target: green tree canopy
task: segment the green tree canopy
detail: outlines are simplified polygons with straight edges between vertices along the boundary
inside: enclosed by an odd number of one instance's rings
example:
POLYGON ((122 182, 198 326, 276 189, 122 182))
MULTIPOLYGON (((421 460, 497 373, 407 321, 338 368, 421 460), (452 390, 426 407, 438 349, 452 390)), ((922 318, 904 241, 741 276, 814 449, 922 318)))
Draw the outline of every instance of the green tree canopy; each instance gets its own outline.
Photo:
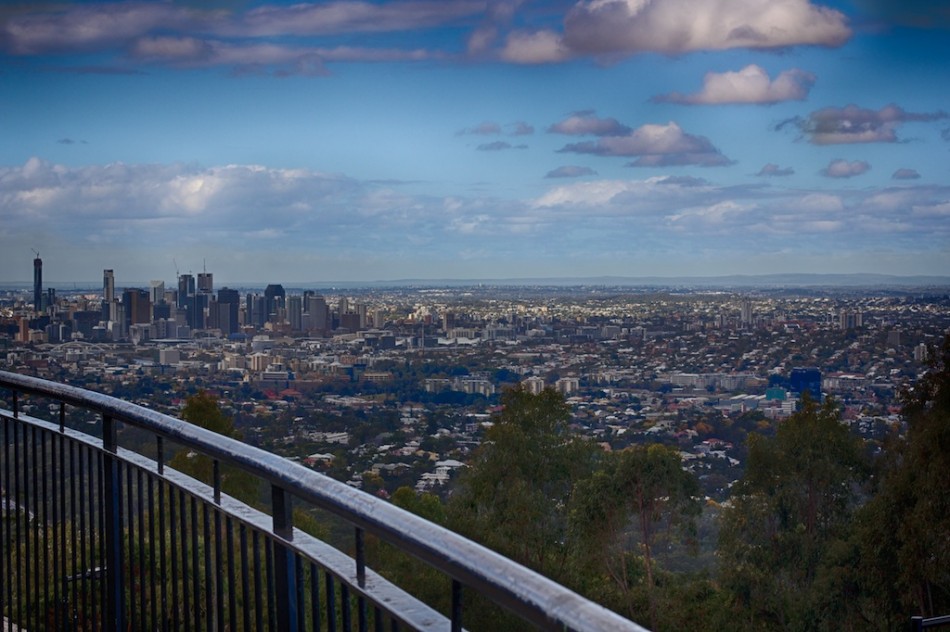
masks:
POLYGON ((832 542, 847 536, 851 517, 856 506, 858 485, 866 480, 867 470, 860 441, 841 421, 836 402, 830 399, 821 406, 805 397, 800 410, 781 423, 774 438, 751 434, 749 440, 749 455, 745 475, 734 488, 730 507, 723 512, 720 540, 721 577, 737 608, 753 626, 780 627, 811 627, 815 616, 813 583, 832 542))
MULTIPOLYGON (((192 424, 231 438, 240 439, 240 434, 235 430, 232 419, 221 411, 216 398, 206 391, 201 390, 188 398, 182 412, 182 418, 192 424)), ((258 483, 253 476, 236 468, 225 466, 221 468, 221 483, 222 491, 252 505, 257 502, 258 483)), ((171 467, 210 485, 213 484, 213 459, 207 455, 199 454, 189 449, 180 449, 168 463, 171 467)))
POLYGON ((638 615, 636 592, 639 586, 644 585, 650 611, 651 627, 657 628, 653 550, 657 537, 657 531, 665 526, 668 534, 676 526, 689 526, 701 509, 698 482, 692 474, 683 470, 679 451, 659 444, 633 446, 622 451, 603 454, 599 469, 590 477, 577 483, 572 500, 571 523, 580 556, 590 568, 589 576, 608 578, 604 590, 608 605, 633 617, 638 615), (642 563, 632 552, 638 549, 642 556, 642 563))
POLYGON ((590 474, 597 449, 590 442, 572 435, 569 428, 570 412, 561 395, 552 389, 546 389, 537 396, 517 387, 502 395, 503 410, 494 417, 494 425, 489 429, 470 466, 460 475, 458 487, 449 502, 449 524, 455 530, 482 543, 523 564, 561 581, 567 572, 568 548, 568 504, 576 481, 590 474))

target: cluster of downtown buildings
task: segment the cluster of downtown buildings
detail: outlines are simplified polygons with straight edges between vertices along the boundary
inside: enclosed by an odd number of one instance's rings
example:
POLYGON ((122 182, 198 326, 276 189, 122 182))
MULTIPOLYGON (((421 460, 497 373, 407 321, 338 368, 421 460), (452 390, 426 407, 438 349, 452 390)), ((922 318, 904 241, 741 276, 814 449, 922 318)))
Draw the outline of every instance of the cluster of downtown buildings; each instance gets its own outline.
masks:
POLYGON ((16 341, 27 343, 61 343, 76 340, 91 342, 131 342, 137 344, 153 340, 188 340, 200 334, 235 339, 265 331, 280 334, 304 334, 321 336, 331 332, 344 333, 364 330, 371 326, 382 326, 381 314, 369 315, 366 304, 350 304, 345 297, 332 309, 323 296, 313 291, 288 296, 281 284, 270 284, 261 293, 249 292, 242 296, 238 290, 225 287, 215 290, 212 272, 179 274, 176 288, 166 288, 165 281, 151 281, 148 288, 127 288, 117 291, 114 270, 104 269, 101 297, 89 296, 68 301, 58 301, 55 289, 42 290, 42 261, 38 256, 34 261, 33 311, 22 310, 14 316, 16 341))

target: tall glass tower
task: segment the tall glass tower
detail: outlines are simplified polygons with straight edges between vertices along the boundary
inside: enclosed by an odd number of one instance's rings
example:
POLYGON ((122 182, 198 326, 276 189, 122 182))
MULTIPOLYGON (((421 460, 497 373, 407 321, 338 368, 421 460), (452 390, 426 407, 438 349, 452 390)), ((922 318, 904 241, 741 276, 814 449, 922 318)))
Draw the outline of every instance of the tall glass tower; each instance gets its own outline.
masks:
POLYGON ((41 312, 43 308, 42 302, 43 298, 42 281, 42 261, 37 252, 33 261, 34 269, 34 308, 35 312, 41 312))

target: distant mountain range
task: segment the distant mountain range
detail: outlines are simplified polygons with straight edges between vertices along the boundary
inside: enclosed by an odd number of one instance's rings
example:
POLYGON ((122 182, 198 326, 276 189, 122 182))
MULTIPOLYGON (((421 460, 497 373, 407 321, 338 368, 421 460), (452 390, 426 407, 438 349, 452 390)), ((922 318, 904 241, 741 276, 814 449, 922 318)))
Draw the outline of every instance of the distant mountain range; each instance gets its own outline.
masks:
MULTIPOLYGON (((924 275, 905 276, 878 274, 819 274, 786 273, 782 274, 705 276, 650 276, 540 277, 465 279, 409 279, 362 281, 293 282, 274 280, 288 288, 339 289, 351 289, 410 287, 523 286, 560 286, 656 287, 665 288, 807 288, 830 287, 874 288, 950 288, 950 276, 924 275)), ((48 282, 43 285, 63 290, 86 289, 99 290, 102 282, 83 281, 79 282, 48 282)), ((268 282, 220 282, 215 285, 239 288, 263 288, 268 282)), ((0 282, 0 288, 21 290, 32 288, 32 284, 25 282, 0 282)), ((121 287, 148 287, 148 282, 123 283, 121 287)))

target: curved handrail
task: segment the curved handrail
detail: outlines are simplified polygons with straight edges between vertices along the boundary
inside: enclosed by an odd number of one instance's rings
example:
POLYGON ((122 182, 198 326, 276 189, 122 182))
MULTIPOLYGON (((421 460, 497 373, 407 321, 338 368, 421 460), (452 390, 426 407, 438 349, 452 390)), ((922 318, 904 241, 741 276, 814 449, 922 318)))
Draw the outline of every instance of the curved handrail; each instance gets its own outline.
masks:
POLYGON ((162 413, 102 394, 67 385, 0 370, 0 387, 52 398, 74 406, 90 409, 148 431, 252 473, 305 501, 329 511, 420 559, 499 604, 518 613, 543 629, 602 630, 645 632, 644 628, 585 598, 557 583, 487 548, 385 501, 273 454, 162 413))

